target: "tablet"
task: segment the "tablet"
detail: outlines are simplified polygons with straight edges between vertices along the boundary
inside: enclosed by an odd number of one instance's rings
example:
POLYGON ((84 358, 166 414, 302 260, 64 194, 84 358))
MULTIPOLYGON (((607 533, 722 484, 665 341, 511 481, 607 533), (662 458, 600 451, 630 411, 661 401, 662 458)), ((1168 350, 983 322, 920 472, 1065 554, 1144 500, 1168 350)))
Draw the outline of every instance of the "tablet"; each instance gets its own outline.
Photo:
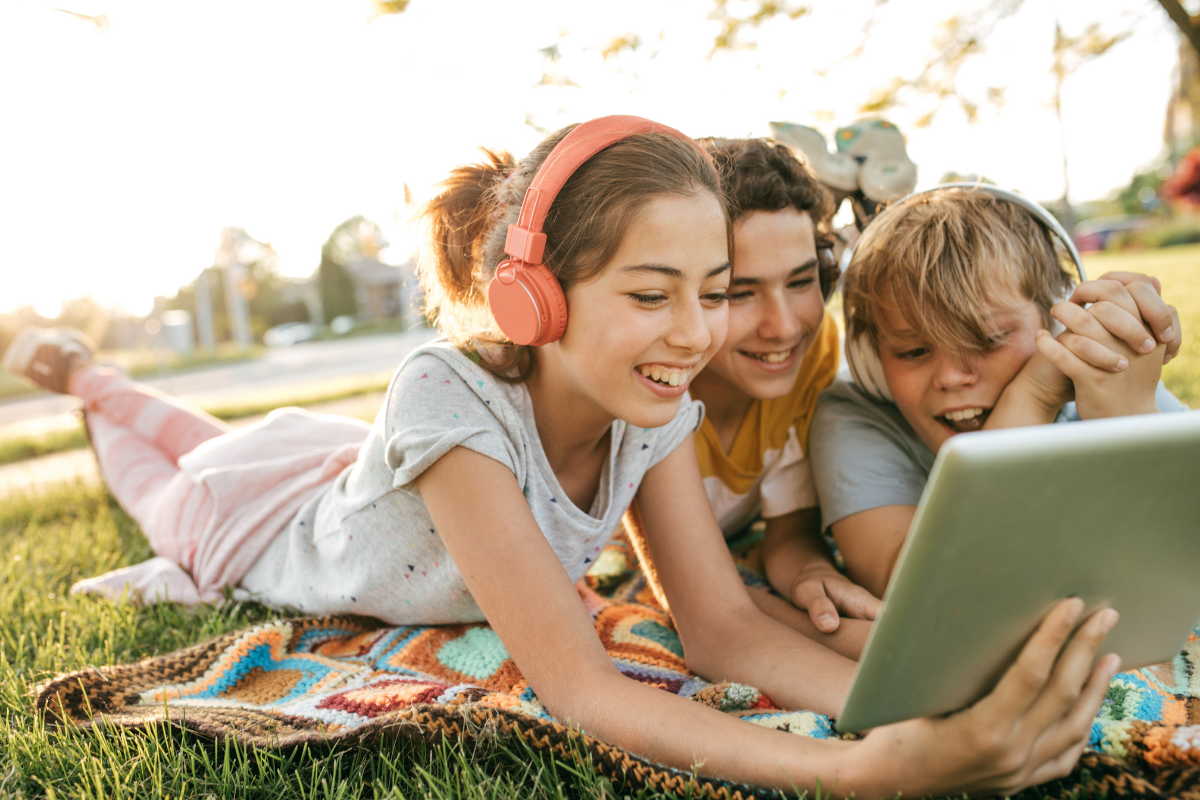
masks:
POLYGON ((1045 615, 1060 599, 1077 596, 1086 602, 1086 613, 1110 605, 1122 615, 1101 651, 1120 654, 1124 670, 1171 660, 1179 652, 1200 616, 1200 413, 1173 413, 962 434, 950 438, 939 452, 835 727, 855 733, 887 723, 961 710, 990 692, 1045 615))

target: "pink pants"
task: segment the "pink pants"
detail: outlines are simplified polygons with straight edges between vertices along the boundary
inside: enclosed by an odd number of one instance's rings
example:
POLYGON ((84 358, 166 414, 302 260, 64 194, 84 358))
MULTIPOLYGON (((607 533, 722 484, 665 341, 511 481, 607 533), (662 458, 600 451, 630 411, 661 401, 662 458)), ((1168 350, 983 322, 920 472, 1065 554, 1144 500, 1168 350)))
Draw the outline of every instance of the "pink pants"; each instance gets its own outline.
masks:
POLYGON ((205 485, 194 482, 178 468, 177 461, 199 444, 229 431, 231 427, 206 413, 106 368, 84 367, 72 376, 68 390, 83 400, 87 425, 103 478, 122 507, 138 522, 155 552, 192 572, 198 542, 214 512, 214 499, 205 485))
POLYGON ((291 409, 278 409, 259 422, 235 431, 205 413, 111 371, 88 367, 71 376, 70 391, 82 398, 101 473, 120 504, 139 523, 158 557, 150 561, 78 582, 71 591, 120 595, 127 591, 146 602, 171 600, 189 603, 218 600, 227 586, 236 586, 277 535, 309 500, 319 495, 346 468, 354 462, 372 426, 358 420, 291 409))

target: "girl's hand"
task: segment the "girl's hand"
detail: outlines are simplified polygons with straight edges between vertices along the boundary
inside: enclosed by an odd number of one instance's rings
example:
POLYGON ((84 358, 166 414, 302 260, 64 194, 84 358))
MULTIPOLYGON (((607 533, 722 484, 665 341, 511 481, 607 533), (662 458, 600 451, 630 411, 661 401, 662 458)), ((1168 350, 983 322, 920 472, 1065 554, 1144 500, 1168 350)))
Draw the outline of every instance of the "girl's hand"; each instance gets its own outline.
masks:
POLYGON ((1121 660, 1111 653, 1091 667, 1104 638, 1116 623, 1118 614, 1109 608, 1094 613, 1072 637, 1071 631, 1082 612, 1084 603, 1078 599, 1063 600, 1049 613, 991 694, 966 710, 947 717, 921 719, 878 728, 864 737, 862 765, 870 765, 870 774, 854 784, 859 796, 886 795, 904 786, 906 795, 951 795, 963 793, 1007 796, 1027 787, 1065 776, 1072 770, 1087 742, 1093 720, 1121 660))

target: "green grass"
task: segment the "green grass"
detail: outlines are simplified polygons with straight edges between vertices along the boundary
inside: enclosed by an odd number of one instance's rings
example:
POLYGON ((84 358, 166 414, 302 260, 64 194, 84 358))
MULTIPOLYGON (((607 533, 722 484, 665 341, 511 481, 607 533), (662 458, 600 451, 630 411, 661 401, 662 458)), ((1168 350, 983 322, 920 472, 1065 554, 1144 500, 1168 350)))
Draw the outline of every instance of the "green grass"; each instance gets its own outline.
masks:
POLYGON ((1163 381, 1176 396, 1193 408, 1200 408, 1200 245, 1188 245, 1136 252, 1090 254, 1085 259, 1085 266, 1090 277, 1095 278, 1108 271, 1123 271, 1142 272, 1156 277, 1161 281, 1164 298, 1176 307, 1180 316, 1184 339, 1179 355, 1163 369, 1163 381))
POLYGON ((86 447, 88 443, 83 427, 78 426, 35 434, 0 438, 0 465, 86 447))
POLYGON ((49 731, 32 712, 30 690, 35 683, 62 672, 133 661, 179 648, 277 616, 262 605, 230 602, 190 612, 174 605, 141 606, 67 594, 73 581, 151 557, 147 540, 103 488, 68 483, 38 496, 9 495, 0 506, 0 798, 34 797, 115 799, 128 797, 349 798, 520 798, 613 797, 613 786, 592 772, 559 762, 516 741, 478 748, 456 743, 437 746, 397 738, 358 748, 303 748, 285 753, 251 749, 234 743, 220 744, 166 727, 143 731, 49 731))

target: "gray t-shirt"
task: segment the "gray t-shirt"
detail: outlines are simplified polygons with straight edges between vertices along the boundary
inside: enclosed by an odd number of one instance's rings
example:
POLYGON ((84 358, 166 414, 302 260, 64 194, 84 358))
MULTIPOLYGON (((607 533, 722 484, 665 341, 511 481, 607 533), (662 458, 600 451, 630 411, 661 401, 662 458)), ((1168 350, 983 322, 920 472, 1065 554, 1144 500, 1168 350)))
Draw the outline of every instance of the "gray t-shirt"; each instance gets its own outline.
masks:
MULTIPOLYGON (((425 470, 454 447, 464 447, 494 459, 513 471, 536 521, 572 581, 580 580, 617 528, 645 473, 672 451, 701 423, 703 405, 685 396, 673 421, 659 428, 645 429, 617 420, 611 426, 609 458, 603 468, 595 501, 587 511, 577 508, 563 492, 542 451, 527 387, 503 383, 443 340, 419 348, 408 357, 394 376, 386 400, 356 461, 305 506, 271 544, 242 581, 240 586, 271 605, 289 605, 310 613, 352 612, 375 616, 393 624, 433 624, 484 620, 439 536, 414 482, 425 470)), ((463 493, 487 493, 487 487, 462 486, 463 493)))
MULTIPOLYGON (((819 398, 809 437, 809 449, 822 516, 823 528, 856 513, 888 505, 917 505, 936 457, 908 424, 894 403, 875 400, 849 381, 837 380, 819 398)), ((1160 383, 1156 393, 1156 404, 1162 412, 1184 411, 1188 409, 1160 383)), ((1074 403, 1068 403, 1055 419, 1056 423, 1080 420, 1074 403)))

